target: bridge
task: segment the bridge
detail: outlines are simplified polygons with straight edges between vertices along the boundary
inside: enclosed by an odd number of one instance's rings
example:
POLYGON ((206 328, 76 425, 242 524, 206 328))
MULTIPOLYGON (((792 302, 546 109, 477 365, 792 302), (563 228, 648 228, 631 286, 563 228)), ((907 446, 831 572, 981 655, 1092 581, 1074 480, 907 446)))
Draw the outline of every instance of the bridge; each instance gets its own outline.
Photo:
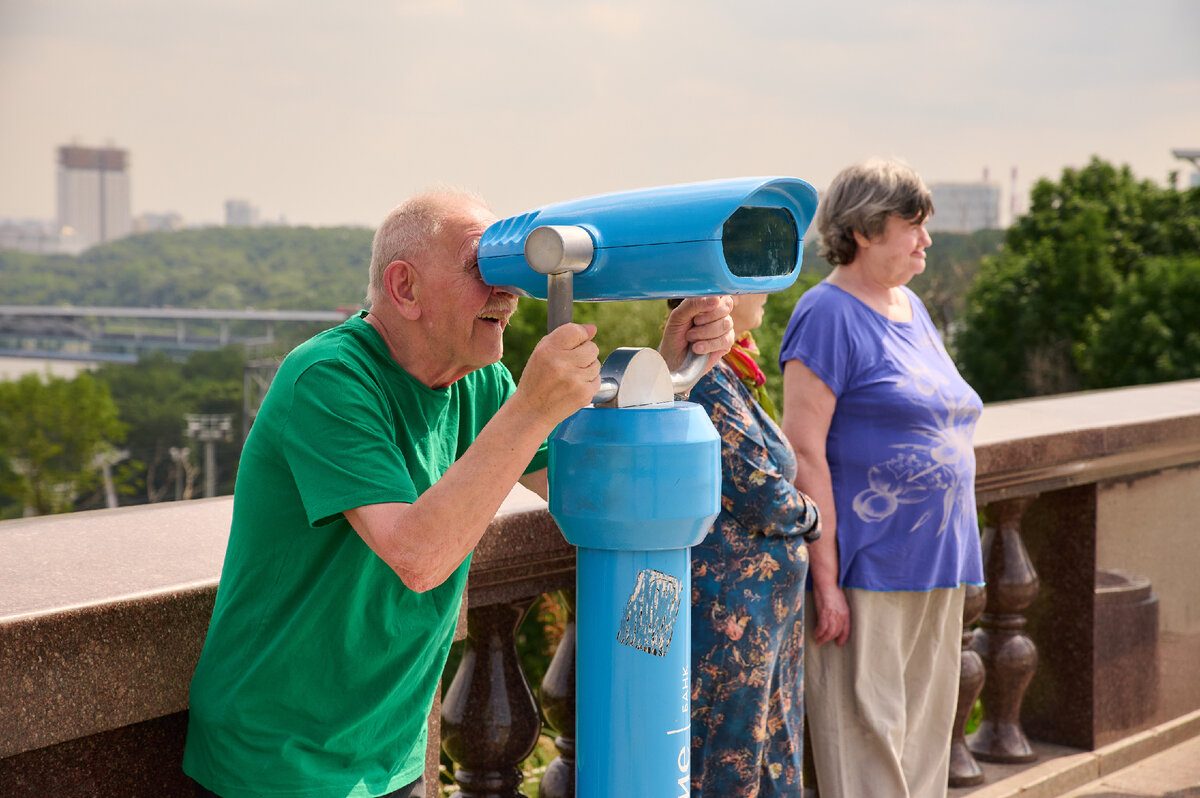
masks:
POLYGON ((174 357, 184 357, 193 351, 217 349, 232 344, 266 347, 276 343, 277 325, 293 325, 299 336, 306 336, 318 328, 339 324, 357 311, 357 307, 345 307, 332 310, 238 310, 174 308, 0 305, 0 356, 115 362, 134 362, 145 352, 163 351, 174 357))

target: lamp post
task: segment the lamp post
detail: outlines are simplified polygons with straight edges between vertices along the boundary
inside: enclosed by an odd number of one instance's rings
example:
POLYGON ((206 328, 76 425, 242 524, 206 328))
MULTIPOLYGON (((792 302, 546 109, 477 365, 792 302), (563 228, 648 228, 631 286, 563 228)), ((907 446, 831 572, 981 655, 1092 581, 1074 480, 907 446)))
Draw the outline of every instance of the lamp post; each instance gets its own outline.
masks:
POLYGON ((111 508, 117 507, 118 503, 112 470, 113 466, 129 457, 130 451, 123 449, 119 450, 107 445, 93 456, 93 466, 101 470, 105 489, 106 507, 111 508))
POLYGON ((1172 150, 1172 155, 1178 159, 1190 162, 1197 171, 1192 173, 1191 186, 1200 185, 1200 148, 1178 148, 1172 150))
POLYGON ((183 496, 183 490, 185 463, 190 455, 191 447, 169 447, 169 455, 174 465, 176 486, 175 487, 175 501, 181 500, 183 496))
POLYGON ((215 442, 219 440, 230 441, 232 425, 232 414, 186 414, 187 436, 205 444, 205 498, 213 497, 216 493, 216 477, 215 442))

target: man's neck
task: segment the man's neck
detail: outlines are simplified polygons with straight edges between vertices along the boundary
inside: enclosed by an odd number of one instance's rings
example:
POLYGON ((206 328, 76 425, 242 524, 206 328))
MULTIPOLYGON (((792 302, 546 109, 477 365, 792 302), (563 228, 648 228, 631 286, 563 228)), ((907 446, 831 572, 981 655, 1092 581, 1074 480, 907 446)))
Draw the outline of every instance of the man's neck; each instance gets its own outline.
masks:
POLYGON ((439 389, 447 387, 467 373, 451 373, 431 362, 427 355, 431 348, 424 344, 419 326, 381 314, 369 311, 365 317, 365 321, 374 328, 385 344, 392 359, 407 373, 415 379, 430 388, 439 389))

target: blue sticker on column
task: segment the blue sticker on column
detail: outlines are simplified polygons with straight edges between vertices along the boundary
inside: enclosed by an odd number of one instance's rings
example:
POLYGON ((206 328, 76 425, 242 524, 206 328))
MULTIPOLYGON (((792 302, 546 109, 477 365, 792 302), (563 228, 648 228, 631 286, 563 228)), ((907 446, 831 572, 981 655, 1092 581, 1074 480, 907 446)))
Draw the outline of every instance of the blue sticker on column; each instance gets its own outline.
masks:
POLYGON ((635 587, 629 598, 624 617, 617 635, 617 642, 657 656, 664 657, 670 646, 674 627, 680 606, 682 584, 680 579, 656 570, 644 569, 638 575, 635 587))

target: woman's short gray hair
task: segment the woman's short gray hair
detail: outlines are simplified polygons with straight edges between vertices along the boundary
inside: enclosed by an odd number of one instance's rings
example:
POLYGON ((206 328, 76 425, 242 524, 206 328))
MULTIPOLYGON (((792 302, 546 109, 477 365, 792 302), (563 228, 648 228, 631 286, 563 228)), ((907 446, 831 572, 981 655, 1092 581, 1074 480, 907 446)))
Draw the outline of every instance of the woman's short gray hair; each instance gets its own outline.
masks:
POLYGON ((906 220, 923 222, 933 214, 934 210, 930 192, 917 172, 905 162, 897 159, 870 159, 843 169, 836 177, 820 201, 815 221, 820 238, 818 254, 835 266, 851 263, 857 255, 858 246, 853 234, 857 232, 870 240, 883 234, 889 216, 897 216, 906 220))
POLYGON ((429 244, 439 235, 447 219, 455 208, 470 204, 488 207, 486 201, 476 193, 464 189, 449 187, 440 187, 414 196, 392 209, 377 229, 373 241, 366 300, 368 308, 385 296, 384 273, 388 265, 398 260, 410 261, 424 253, 429 244))

